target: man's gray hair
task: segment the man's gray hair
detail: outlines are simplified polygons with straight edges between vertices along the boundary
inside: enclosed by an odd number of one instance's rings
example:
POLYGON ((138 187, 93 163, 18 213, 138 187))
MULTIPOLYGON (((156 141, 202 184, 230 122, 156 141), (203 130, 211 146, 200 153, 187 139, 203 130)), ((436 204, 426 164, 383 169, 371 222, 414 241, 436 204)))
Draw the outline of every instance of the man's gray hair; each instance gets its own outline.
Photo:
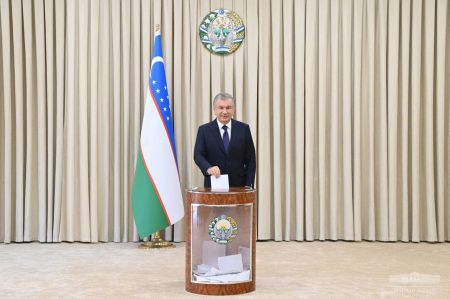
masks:
POLYGON ((230 99, 232 100, 234 105, 235 105, 235 101, 234 97, 230 94, 225 92, 220 92, 214 97, 213 104, 214 108, 218 100, 223 100, 230 99))

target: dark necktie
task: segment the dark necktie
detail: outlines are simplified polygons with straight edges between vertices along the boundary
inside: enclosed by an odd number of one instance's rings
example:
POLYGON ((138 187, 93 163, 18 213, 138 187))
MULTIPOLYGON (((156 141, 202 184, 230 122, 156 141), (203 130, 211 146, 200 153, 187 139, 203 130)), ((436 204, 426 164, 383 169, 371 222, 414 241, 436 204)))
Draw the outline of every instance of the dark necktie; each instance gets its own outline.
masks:
POLYGON ((222 128, 224 130, 223 137, 223 142, 226 153, 228 153, 229 142, 230 142, 229 136, 227 131, 228 127, 224 125, 222 128))

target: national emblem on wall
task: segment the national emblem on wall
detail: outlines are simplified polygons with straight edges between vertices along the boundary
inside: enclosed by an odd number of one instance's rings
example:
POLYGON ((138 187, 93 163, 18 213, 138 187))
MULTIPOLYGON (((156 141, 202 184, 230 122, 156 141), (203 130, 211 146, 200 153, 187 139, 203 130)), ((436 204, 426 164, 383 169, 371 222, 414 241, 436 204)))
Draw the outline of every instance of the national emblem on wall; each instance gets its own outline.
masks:
POLYGON ((200 39, 203 44, 211 53, 219 55, 227 55, 236 51, 244 40, 245 36, 245 27, 243 22, 239 15, 233 11, 222 9, 218 9, 207 14, 202 21, 199 28, 199 33, 200 39))

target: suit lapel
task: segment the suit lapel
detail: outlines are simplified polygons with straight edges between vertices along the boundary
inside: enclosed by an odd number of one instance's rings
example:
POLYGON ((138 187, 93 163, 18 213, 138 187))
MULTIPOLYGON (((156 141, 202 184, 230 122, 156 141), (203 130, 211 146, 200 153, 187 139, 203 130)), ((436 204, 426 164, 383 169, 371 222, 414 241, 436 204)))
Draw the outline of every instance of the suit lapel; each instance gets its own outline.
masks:
POLYGON ((231 132, 229 148, 229 153, 233 145, 234 147, 235 140, 239 139, 237 137, 239 133, 239 130, 237 124, 236 126, 236 122, 233 118, 231 121, 231 132))

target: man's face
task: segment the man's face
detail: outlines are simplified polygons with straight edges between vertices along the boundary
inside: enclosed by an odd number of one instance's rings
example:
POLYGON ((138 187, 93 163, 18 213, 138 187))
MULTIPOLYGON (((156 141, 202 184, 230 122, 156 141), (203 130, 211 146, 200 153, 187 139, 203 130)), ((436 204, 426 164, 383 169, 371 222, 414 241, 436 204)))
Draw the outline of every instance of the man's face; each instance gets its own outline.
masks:
POLYGON ((234 103, 232 99, 220 99, 216 101, 214 109, 214 112, 217 118, 220 122, 224 124, 228 123, 233 116, 234 114, 234 103))

